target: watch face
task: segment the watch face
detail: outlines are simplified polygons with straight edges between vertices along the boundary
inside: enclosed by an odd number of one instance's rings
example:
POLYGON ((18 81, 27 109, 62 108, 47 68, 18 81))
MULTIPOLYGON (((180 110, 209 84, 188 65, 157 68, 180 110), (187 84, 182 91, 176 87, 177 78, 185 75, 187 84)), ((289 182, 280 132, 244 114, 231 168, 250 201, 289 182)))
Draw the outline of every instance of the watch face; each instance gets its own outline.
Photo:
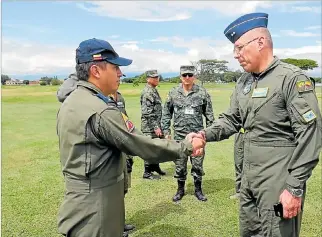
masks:
POLYGON ((303 194, 303 190, 299 189, 293 189, 293 192, 295 196, 301 197, 303 194))

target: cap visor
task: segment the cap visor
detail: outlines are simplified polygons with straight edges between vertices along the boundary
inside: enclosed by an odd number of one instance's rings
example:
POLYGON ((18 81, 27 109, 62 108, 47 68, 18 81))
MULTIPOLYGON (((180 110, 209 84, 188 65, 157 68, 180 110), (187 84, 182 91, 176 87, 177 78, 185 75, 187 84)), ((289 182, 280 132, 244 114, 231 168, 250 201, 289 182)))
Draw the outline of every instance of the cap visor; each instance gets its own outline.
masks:
POLYGON ((191 71, 187 70, 185 71, 181 71, 181 75, 186 73, 190 73, 194 74, 194 71, 191 71))
POLYGON ((159 77, 159 74, 151 74, 153 75, 149 75, 149 77, 159 77))
POLYGON ((121 58, 123 57, 119 57, 117 58, 112 60, 108 59, 105 59, 106 61, 119 66, 127 66, 131 64, 132 62, 132 60, 131 59, 121 58))

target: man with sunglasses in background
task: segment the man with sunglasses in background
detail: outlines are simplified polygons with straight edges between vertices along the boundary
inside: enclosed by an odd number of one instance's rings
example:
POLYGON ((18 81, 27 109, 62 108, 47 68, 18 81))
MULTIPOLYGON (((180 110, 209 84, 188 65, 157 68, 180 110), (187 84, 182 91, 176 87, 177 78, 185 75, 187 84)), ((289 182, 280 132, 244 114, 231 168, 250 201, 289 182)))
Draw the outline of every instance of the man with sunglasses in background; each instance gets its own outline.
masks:
MULTIPOLYGON (((147 83, 141 94, 140 102, 141 106, 141 130, 144 134, 153 138, 164 138, 161 128, 162 105, 162 101, 157 89, 156 88, 159 83, 159 76, 157 70, 147 70, 146 73, 147 79, 147 83)), ((160 179, 160 176, 154 176, 151 172, 156 172, 160 175, 165 175, 166 173, 161 170, 159 163, 150 163, 144 160, 144 171, 143 178, 152 180, 156 179, 160 179)))
MULTIPOLYGON (((204 128, 202 114, 206 119, 206 127, 210 126, 213 122, 214 118, 211 98, 206 89, 195 84, 195 66, 180 66, 181 84, 171 90, 165 103, 162 118, 162 129, 166 138, 171 138, 171 133, 170 128, 172 116, 173 116, 174 140, 180 140, 184 139, 186 135, 192 132, 196 132, 204 128)), ((202 156, 190 159, 192 165, 191 174, 194 177, 195 193, 196 198, 201 201, 207 201, 207 200, 202 191, 202 176, 204 176, 203 166, 204 154, 202 156)), ((173 201, 176 202, 182 199, 185 194, 185 183, 187 176, 187 167, 188 157, 175 160, 176 171, 174 176, 177 180, 178 186, 177 193, 173 196, 173 201)))
POLYGON ((234 56, 246 72, 238 79, 234 92, 231 97, 230 108, 219 116, 211 126, 202 131, 207 142, 224 140, 244 128, 244 143, 243 172, 240 193, 240 237, 246 237, 255 236, 298 237, 300 232, 302 213, 306 190, 306 183, 319 161, 319 154, 322 144, 322 121, 317 99, 312 81, 300 68, 280 61, 273 53, 273 42, 267 26, 268 20, 268 14, 262 13, 252 13, 240 17, 229 25, 224 32, 226 36, 234 45, 234 56))

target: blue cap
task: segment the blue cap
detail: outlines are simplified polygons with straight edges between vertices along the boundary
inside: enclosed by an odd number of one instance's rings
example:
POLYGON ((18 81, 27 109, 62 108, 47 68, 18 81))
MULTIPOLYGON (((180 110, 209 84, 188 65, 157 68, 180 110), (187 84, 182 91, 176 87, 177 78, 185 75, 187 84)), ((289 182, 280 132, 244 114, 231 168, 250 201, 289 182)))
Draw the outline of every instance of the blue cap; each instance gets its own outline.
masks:
POLYGON ((89 39, 81 42, 76 50, 76 63, 79 64, 88 62, 99 61, 104 61, 104 60, 110 63, 120 66, 127 66, 131 64, 133 60, 129 59, 123 58, 118 55, 113 48, 107 41, 94 38, 93 39, 89 39))
POLYGON ((252 13, 241 16, 237 19, 228 26, 224 31, 225 36, 233 43, 234 43, 245 33, 252 29, 262 27, 267 28, 268 20, 268 14, 264 13, 252 13))

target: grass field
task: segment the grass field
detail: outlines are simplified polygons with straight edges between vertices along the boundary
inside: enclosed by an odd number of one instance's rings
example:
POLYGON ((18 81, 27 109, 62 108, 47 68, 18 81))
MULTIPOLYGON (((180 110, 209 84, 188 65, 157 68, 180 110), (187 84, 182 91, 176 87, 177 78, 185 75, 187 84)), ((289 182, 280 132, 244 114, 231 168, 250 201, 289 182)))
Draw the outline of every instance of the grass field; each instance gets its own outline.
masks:
MULTIPOLYGON (((56 215, 64 193, 64 185, 60 167, 56 129, 56 114, 60 105, 55 96, 57 87, 51 86, 29 86, 13 87, 3 86, 2 91, 2 237, 46 237, 57 236, 56 215)), ((176 181, 173 177, 174 167, 172 162, 161 164, 162 169, 167 170, 167 175, 158 181, 142 180, 143 168, 143 161, 136 157, 132 177, 132 187, 125 199, 126 203, 126 215, 127 223, 134 224, 137 228, 130 237, 238 237, 238 202, 229 199, 229 195, 234 193, 233 138, 216 143, 207 144, 206 156, 204 164, 205 175, 203 184, 204 192, 208 198, 208 202, 204 203, 197 201, 193 194, 193 187, 192 176, 188 177, 187 194, 179 204, 172 203, 171 199, 176 190, 176 181)), ((305 206, 301 236, 306 237, 321 236, 321 222, 322 218, 321 197, 321 166, 319 163, 308 183, 308 191, 305 206)), ((138 87, 122 84, 119 89, 125 97, 128 114, 138 128, 140 125, 140 113, 139 96, 144 84, 138 87)), ((228 108, 229 97, 233 89, 233 85, 213 85, 205 85, 212 97, 214 111, 216 116, 228 108)), ((167 93, 174 84, 161 84, 159 91, 164 102, 167 93)), ((319 101, 321 101, 321 93, 318 93, 319 101)))

